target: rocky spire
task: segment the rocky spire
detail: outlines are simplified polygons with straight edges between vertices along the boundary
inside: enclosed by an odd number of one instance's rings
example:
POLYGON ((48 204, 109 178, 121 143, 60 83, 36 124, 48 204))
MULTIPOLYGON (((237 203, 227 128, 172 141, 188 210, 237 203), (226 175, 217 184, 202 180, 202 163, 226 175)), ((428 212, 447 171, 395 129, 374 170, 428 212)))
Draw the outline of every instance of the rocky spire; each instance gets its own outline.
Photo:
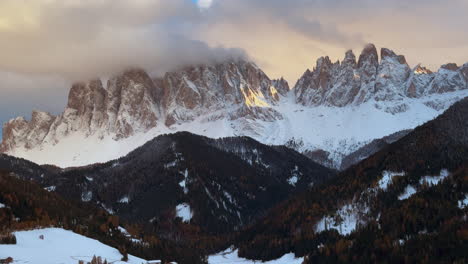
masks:
POLYGON ((377 50, 374 44, 367 44, 362 51, 360 57, 359 55, 358 68, 362 69, 367 68, 375 68, 375 70, 378 66, 378 57, 377 50))
POLYGON ((358 76, 360 83, 359 93, 358 94, 354 101, 357 104, 359 104, 369 100, 375 92, 375 82, 377 74, 378 68, 378 57, 376 47, 372 44, 367 44, 361 53, 358 62, 357 76, 358 76))
POLYGON ((342 65, 354 67, 356 66, 356 57, 352 50, 348 50, 347 52, 346 50, 345 56, 342 62, 342 65))
POLYGON ((280 94, 284 96, 286 96, 287 93, 289 93, 290 89, 288 82, 282 77, 280 79, 272 80, 272 85, 278 92, 280 94))
POLYGON ((381 61, 378 68, 378 72, 375 85, 375 91, 373 97, 376 101, 385 101, 394 100, 405 96, 406 88, 406 83, 410 75, 411 71, 410 67, 407 64, 404 56, 395 54, 392 50, 385 48, 381 48, 381 61))

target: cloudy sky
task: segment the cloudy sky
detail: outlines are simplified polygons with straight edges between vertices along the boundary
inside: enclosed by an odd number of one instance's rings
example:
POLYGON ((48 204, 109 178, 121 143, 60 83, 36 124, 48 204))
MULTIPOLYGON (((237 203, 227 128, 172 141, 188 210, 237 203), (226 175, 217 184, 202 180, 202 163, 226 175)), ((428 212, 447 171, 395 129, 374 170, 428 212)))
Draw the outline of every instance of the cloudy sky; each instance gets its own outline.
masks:
POLYGON ((421 63, 436 71, 439 65, 448 62, 464 63, 468 61, 468 15, 468 0, 352 0, 131 0, 0 0, 0 123, 19 115, 29 116, 32 108, 58 113, 63 109, 70 84, 75 81, 101 76, 108 76, 129 67, 142 67, 157 75, 185 64, 214 62, 241 56, 251 58, 273 78, 283 76, 293 84, 306 68, 312 68, 319 56, 328 55, 334 60, 341 59, 346 49, 353 49, 357 54, 367 42, 375 43, 378 47, 387 47, 405 55, 411 66, 421 63))

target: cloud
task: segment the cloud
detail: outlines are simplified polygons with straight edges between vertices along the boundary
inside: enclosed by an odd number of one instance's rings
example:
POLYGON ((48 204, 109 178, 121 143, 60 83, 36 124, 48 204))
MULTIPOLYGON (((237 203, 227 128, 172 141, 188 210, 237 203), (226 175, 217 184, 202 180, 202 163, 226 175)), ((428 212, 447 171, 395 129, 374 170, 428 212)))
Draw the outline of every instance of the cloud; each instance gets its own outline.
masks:
POLYGON ((34 0, 28 1, 2 0, 0 4, 0 70, 28 74, 57 74, 72 80, 112 74, 130 66, 140 66, 154 72, 164 72, 185 64, 212 62, 234 57, 246 57, 247 53, 274 77, 285 75, 292 82, 306 68, 312 66, 317 56, 328 55, 334 59, 341 59, 345 50, 351 48, 360 50, 364 43, 371 42, 407 53, 408 57, 415 60, 426 58, 430 65, 440 64, 444 60, 456 57, 455 52, 467 51, 468 37, 464 32, 468 20, 462 11, 468 8, 467 0, 452 0, 450 5, 442 4, 438 1, 360 0, 353 1, 337 0, 171 0, 34 0), (430 51, 437 50, 438 54, 430 51))
POLYGON ((131 1, 119 0, 33 0, 29 1, 1 0, 0 7, 0 70, 17 72, 25 74, 58 74, 71 79, 88 78, 111 74, 132 66, 144 67, 152 71, 165 71, 182 64, 203 63, 246 55, 238 49, 212 48, 202 41, 189 38, 185 33, 191 25, 200 21, 200 10, 193 2, 181 0, 135 0, 131 1))
POLYGON ((211 5, 213 1, 214 0, 198 0, 198 5, 202 8, 209 8, 211 5))
POLYGON ((210 44, 221 44, 234 47, 243 47, 273 78, 283 75, 293 84, 306 68, 313 67, 318 57, 328 55, 333 60, 342 60, 345 50, 352 49, 358 54, 366 42, 374 43, 379 47, 386 47, 406 56, 410 64, 414 65, 420 62, 436 70, 442 64, 450 61, 460 63, 468 62, 468 36, 466 32, 468 17, 462 13, 468 9, 468 0, 451 0, 450 4, 434 0, 418 0, 412 1, 390 0, 267 0, 214 0, 207 16, 203 29, 198 32, 202 39, 210 44))

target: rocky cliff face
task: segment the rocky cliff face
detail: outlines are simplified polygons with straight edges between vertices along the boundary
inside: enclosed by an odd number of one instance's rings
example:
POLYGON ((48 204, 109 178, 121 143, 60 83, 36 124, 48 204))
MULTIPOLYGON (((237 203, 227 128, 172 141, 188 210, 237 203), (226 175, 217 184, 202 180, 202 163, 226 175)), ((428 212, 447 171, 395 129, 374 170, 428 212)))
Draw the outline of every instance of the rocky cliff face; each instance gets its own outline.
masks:
POLYGON ((357 64, 352 50, 347 52, 343 61, 332 63, 328 57, 319 58, 313 71, 307 70, 294 87, 297 103, 308 106, 315 106, 320 105, 335 106, 358 105, 372 100, 379 101, 396 101, 405 98, 418 98, 430 94, 451 92, 468 88, 467 81, 468 64, 460 67, 452 63, 441 66, 438 72, 434 73, 418 64, 412 71, 403 55, 398 55, 386 48, 381 48, 380 63, 375 45, 369 44, 363 49, 357 64))
POLYGON ((3 153, 16 148, 32 149, 43 144, 56 144, 62 138, 76 132, 82 133, 86 136, 95 135, 100 137, 111 136, 115 139, 127 138, 137 133, 143 133, 159 125, 169 127, 173 125, 192 121, 203 115, 219 113, 215 118, 227 118, 232 121, 241 118, 260 119, 270 122, 281 116, 269 106, 277 104, 280 94, 285 95, 290 89, 285 79, 272 81, 255 64, 245 61, 231 61, 222 64, 193 66, 165 74, 162 78, 153 79, 142 69, 131 69, 109 79, 105 87, 100 79, 74 84, 69 92, 68 103, 63 113, 56 117, 44 112, 33 112, 32 118, 29 122, 22 118, 14 119, 4 125, 4 138, 0 149, 3 153))
POLYGON ((215 65, 206 65, 187 67, 179 71, 167 73, 163 78, 155 80, 162 94, 160 103, 166 119, 165 124, 168 126, 193 120, 198 117, 210 113, 220 112, 218 118, 227 117, 231 119, 237 119, 250 114, 255 116, 256 112, 265 113, 269 120, 274 119, 275 113, 268 107, 277 103, 279 99, 279 93, 275 86, 277 85, 284 94, 284 82, 272 82, 255 64, 244 61, 239 62, 231 62, 215 65))

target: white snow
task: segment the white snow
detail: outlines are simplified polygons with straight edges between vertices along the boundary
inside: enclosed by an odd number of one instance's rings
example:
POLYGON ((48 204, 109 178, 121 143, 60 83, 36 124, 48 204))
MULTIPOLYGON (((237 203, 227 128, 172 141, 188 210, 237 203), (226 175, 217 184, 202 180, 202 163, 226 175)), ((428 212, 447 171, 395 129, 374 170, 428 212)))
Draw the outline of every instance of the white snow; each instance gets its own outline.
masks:
POLYGON ((81 196, 81 200, 84 202, 88 202, 92 200, 93 195, 92 191, 84 191, 81 196))
POLYGON ((120 226, 119 225, 118 230, 131 241, 134 243, 142 243, 144 242, 140 239, 133 238, 131 234, 124 228, 120 226))
POLYGON ((405 174, 405 172, 397 172, 383 171, 382 173, 382 177, 379 181, 378 184, 379 188, 385 191, 388 187, 393 181, 393 178, 397 176, 404 176, 405 174))
POLYGON ((426 176, 421 178, 420 180, 420 184, 426 184, 430 186, 433 186, 438 184, 441 182, 451 174, 446 169, 442 169, 439 176, 426 176))
POLYGON ((48 264, 77 264, 79 260, 90 262, 93 256, 100 256, 105 259, 110 263, 120 263, 139 264, 146 263, 146 260, 129 255, 129 262, 124 262, 120 261, 122 256, 117 249, 108 246, 96 240, 88 238, 64 229, 56 228, 46 228, 27 231, 20 231, 14 233, 17 239, 17 245, 0 245, 0 260, 11 256, 15 263, 48 264), (43 240, 38 237, 42 235, 45 236, 43 240))
POLYGON ((108 208, 105 204, 101 204, 101 207, 105 210, 110 214, 114 214, 115 213, 113 209, 109 207, 108 208))
POLYGON ((305 260, 302 258, 295 258, 294 254, 290 253, 285 255, 279 259, 265 262, 250 260, 245 259, 238 256, 238 250, 228 249, 223 252, 217 254, 209 256, 208 260, 208 264, 253 264, 257 263, 272 264, 300 264, 305 260))
POLYGON ((327 216, 323 218, 316 224, 315 230, 318 234, 323 231, 332 229, 337 230, 339 234, 344 235, 349 235, 359 227, 360 225, 365 223, 361 220, 361 215, 369 212, 367 207, 362 208, 358 205, 354 204, 346 204, 333 215, 335 216, 327 216))
POLYGON ((184 177, 184 178, 180 183, 179 181, 179 185, 183 190, 186 195, 188 193, 188 189, 186 185, 187 184, 188 174, 188 170, 187 168, 184 172, 180 172, 184 177))
POLYGON ((295 186, 298 181, 297 175, 296 177, 295 175, 293 176, 288 179, 288 183, 293 186, 295 186))
POLYGON ((458 202, 458 206, 460 209, 464 209, 464 208, 468 207, 468 194, 465 194, 465 198, 463 200, 459 200, 458 202))
POLYGON ((192 212, 189 204, 185 203, 183 203, 176 206, 176 216, 182 219, 183 222, 190 222, 190 221, 192 218, 192 212))
POLYGON ((282 97, 280 102, 276 105, 266 105, 262 103, 263 94, 246 94, 250 104, 268 109, 280 114, 273 122, 260 119, 255 120, 247 118, 231 119, 227 113, 236 109, 230 108, 212 112, 181 124, 176 124, 169 128, 162 121, 154 128, 146 132, 137 130, 133 136, 125 139, 115 140, 114 135, 107 131, 102 131, 89 136, 86 132, 75 131, 59 137, 56 142, 45 143, 33 149, 17 148, 7 153, 11 155, 27 159, 40 164, 52 164, 62 167, 83 166, 98 162, 103 163, 123 156, 158 135, 183 131, 215 138, 231 136, 249 136, 263 143, 273 145, 282 145, 292 140, 299 143, 298 151, 321 149, 330 152, 330 156, 338 167, 343 156, 352 152, 374 139, 383 137, 402 130, 413 128, 435 118, 456 101, 468 95, 468 89, 449 93, 428 95, 418 99, 405 98, 395 101, 370 101, 360 105, 351 105, 344 107, 316 106, 312 107, 296 104, 292 96, 282 97), (390 113, 385 109, 397 108, 404 104, 409 107, 404 112, 390 113), (430 107, 436 103, 437 107, 430 107))
POLYGON ((417 191, 412 185, 408 185, 405 189, 403 193, 398 196, 398 197, 399 200, 403 200, 407 199, 416 193, 417 193, 417 191))
POLYGON ((50 187, 45 187, 44 189, 50 192, 55 191, 56 190, 56 186, 48 186, 50 187))
POLYGON ((130 201, 128 196, 126 196, 122 197, 119 201, 119 203, 129 203, 129 201, 130 201))
POLYGON ((122 234, 128 237, 129 237, 131 236, 128 231, 124 228, 120 226, 119 225, 118 229, 122 234))
POLYGON ((163 166, 167 169, 168 168, 175 167, 177 165, 177 161, 173 161, 171 162, 166 164, 163 166))
POLYGON ((298 166, 296 165, 294 169, 291 172, 291 177, 287 180, 290 185, 295 186, 299 179, 299 178, 302 174, 299 170, 298 166))

